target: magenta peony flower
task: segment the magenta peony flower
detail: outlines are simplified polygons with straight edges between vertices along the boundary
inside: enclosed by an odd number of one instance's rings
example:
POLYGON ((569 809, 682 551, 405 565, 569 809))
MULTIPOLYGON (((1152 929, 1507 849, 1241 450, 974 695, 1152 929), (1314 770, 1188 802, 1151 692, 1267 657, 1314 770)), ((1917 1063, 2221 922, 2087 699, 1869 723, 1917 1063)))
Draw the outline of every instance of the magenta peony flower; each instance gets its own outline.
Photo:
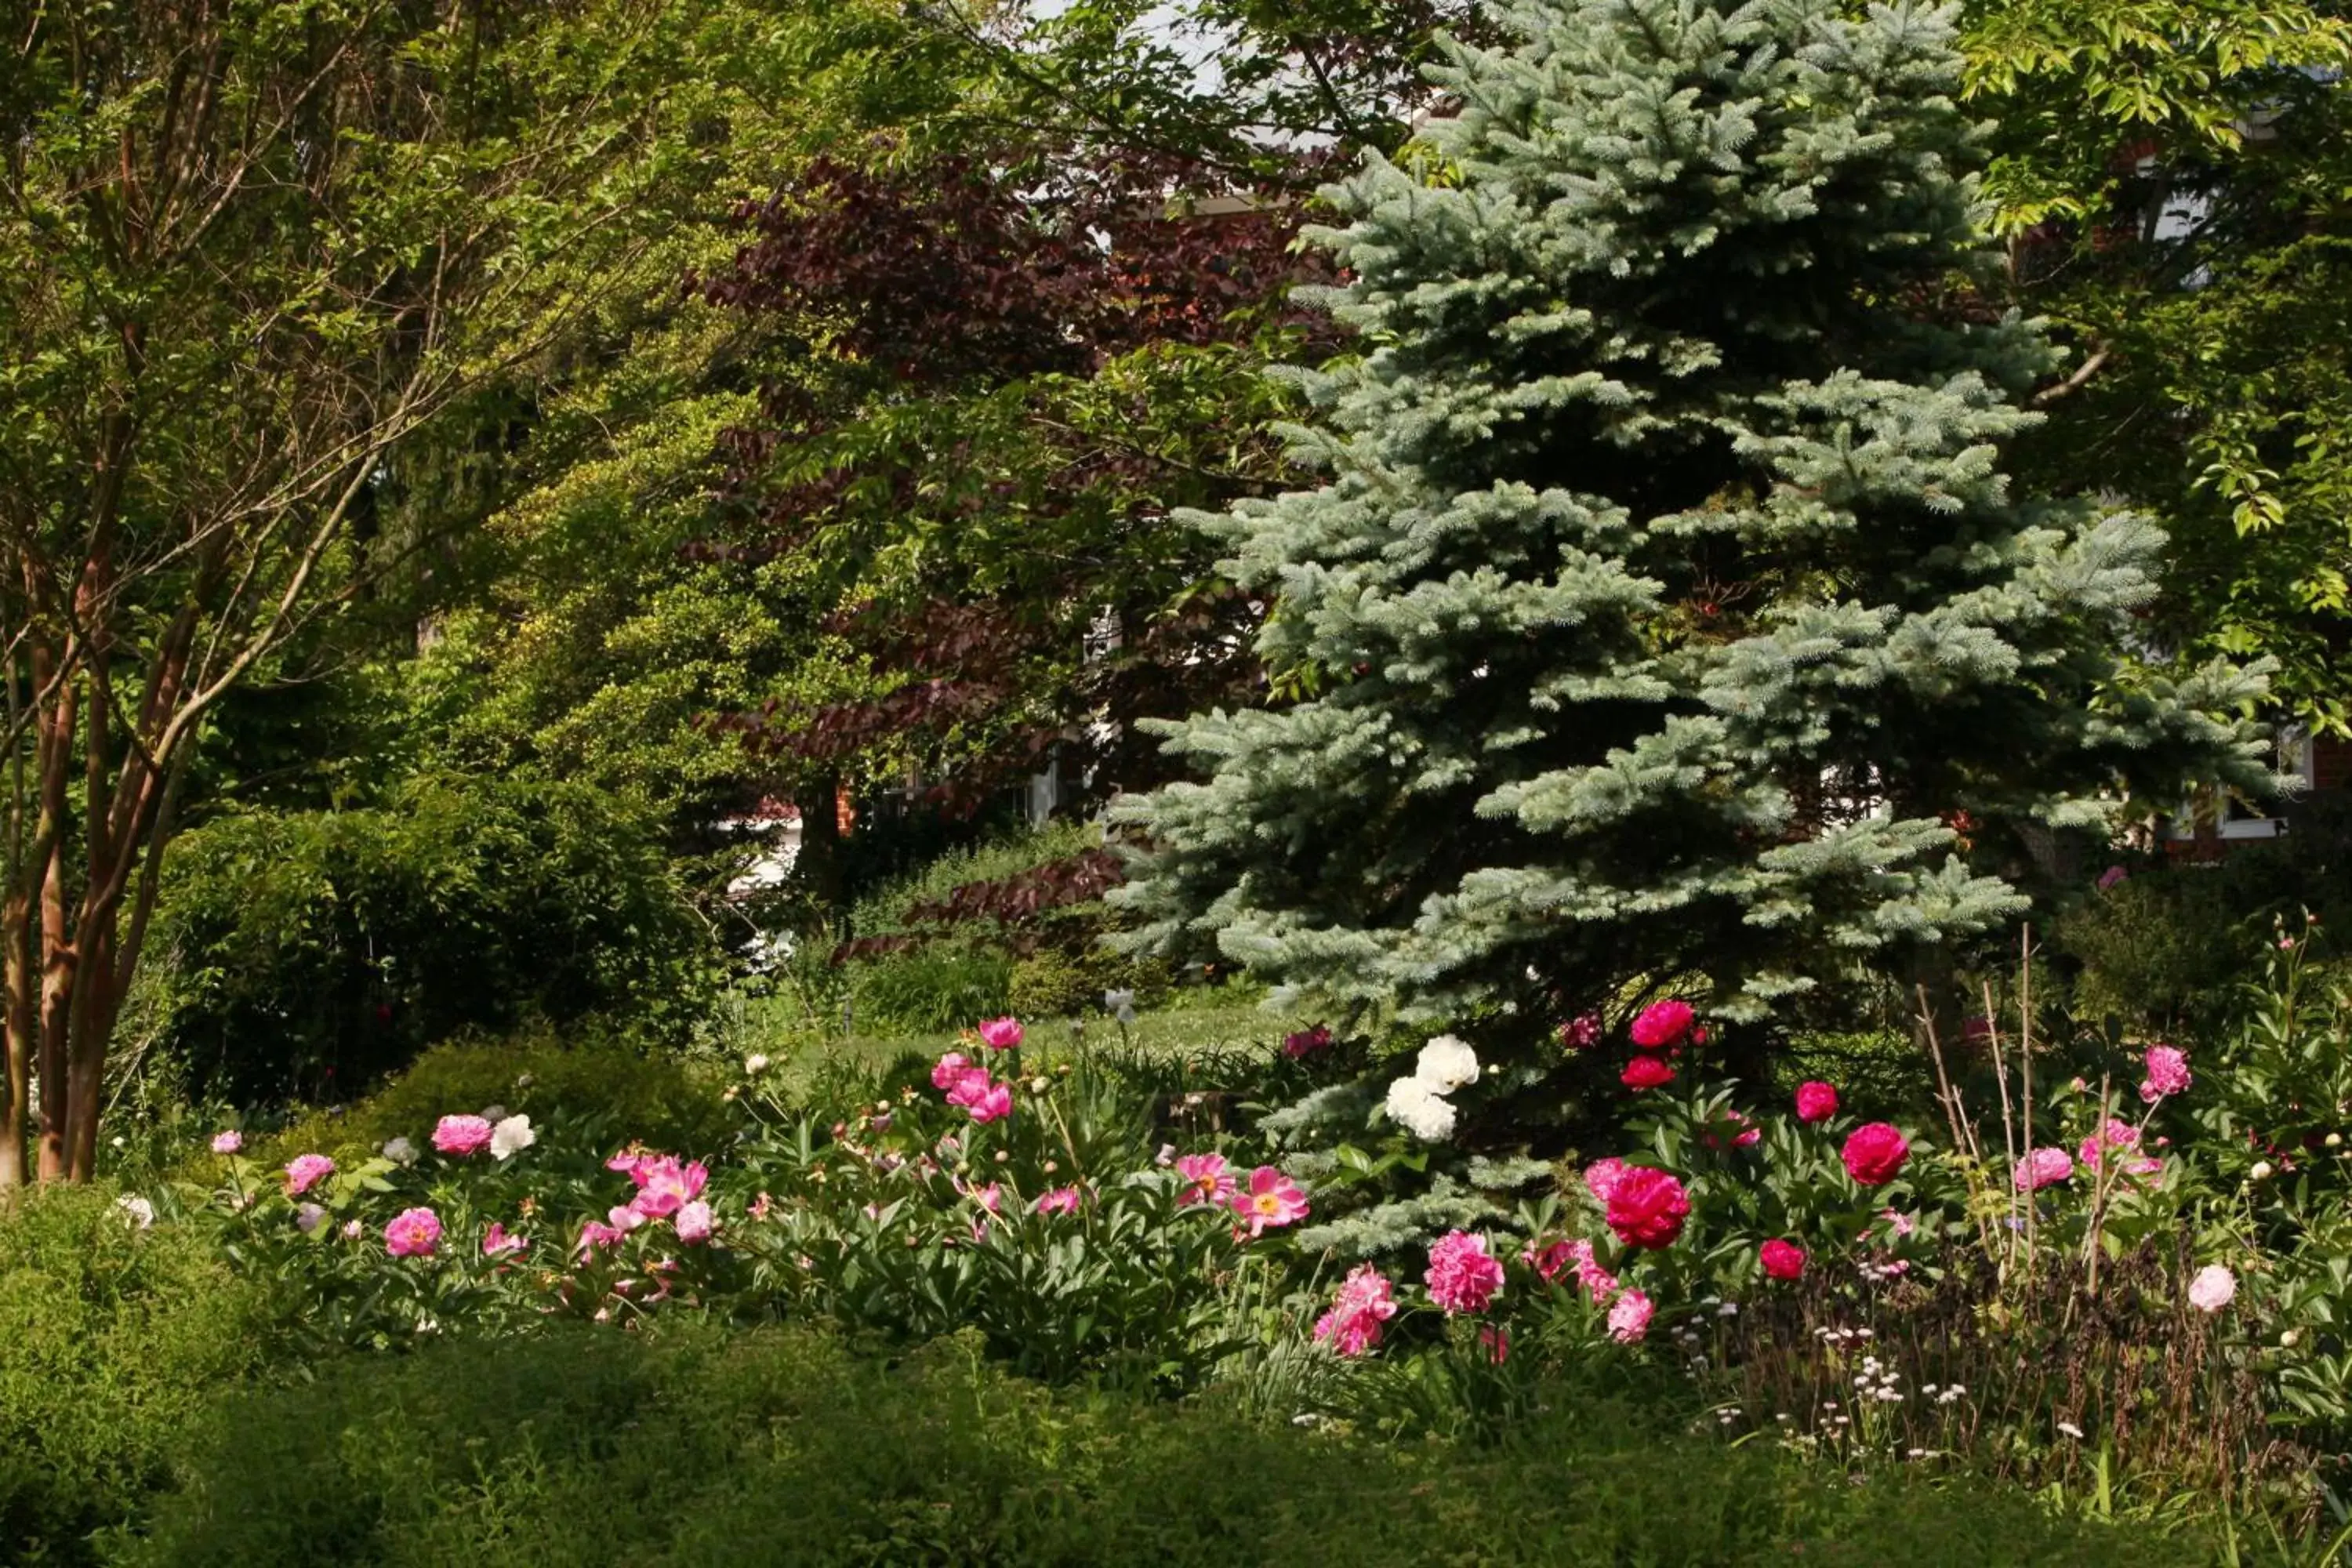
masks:
POLYGON ((477 1115, 447 1115, 440 1119, 432 1136, 434 1146, 443 1153, 457 1157, 468 1156, 488 1147, 493 1135, 493 1125, 489 1121, 477 1115))
POLYGON ((1507 1328, 1498 1324, 1487 1324, 1479 1330, 1479 1342, 1487 1352, 1491 1363, 1499 1365, 1507 1361, 1510 1348, 1510 1336, 1507 1328))
POLYGON ((1839 1100, 1836 1089, 1831 1084, 1816 1080, 1809 1080, 1801 1084, 1796 1092, 1795 1102, 1798 1118, 1805 1123, 1818 1123, 1828 1120, 1837 1113, 1839 1100))
POLYGON ((236 1153, 241 1150, 243 1142, 241 1132, 236 1130, 225 1130, 215 1134, 209 1146, 215 1154, 229 1155, 236 1153))
POLYGON ((1669 1172, 1648 1167, 1629 1167, 1614 1184, 1606 1205, 1606 1222, 1623 1245, 1659 1250, 1671 1245, 1679 1236, 1691 1208, 1684 1184, 1669 1172))
POLYGON ((941 1057, 931 1071, 930 1081, 935 1089, 944 1091, 951 1090, 974 1066, 962 1053, 950 1051, 941 1057))
POLYGON ((1228 1173, 1226 1160, 1222 1154, 1206 1153, 1181 1156, 1174 1163, 1175 1169, 1187 1184, 1182 1191, 1181 1203, 1187 1205, 1202 1204, 1230 1205, 1236 1190, 1235 1179, 1228 1173))
POLYGON ((2207 1266, 2199 1271, 2188 1287, 2187 1297, 2192 1306, 2208 1314, 2219 1312, 2234 1300, 2237 1285, 2234 1276, 2226 1266, 2218 1263, 2207 1266))
POLYGON ((578 1247, 578 1255, 583 1261, 599 1250, 615 1247, 622 1242, 625 1234, 622 1229, 592 1220, 583 1225, 578 1247))
POLYGON ((1286 1036, 1282 1047, 1284 1054, 1294 1058, 1301 1058, 1323 1050, 1330 1046, 1332 1039, 1331 1031, 1326 1026, 1319 1025, 1310 1029, 1290 1033, 1286 1036))
POLYGON ((1591 1242, 1580 1238, 1570 1243, 1570 1258, 1579 1285, 1597 1302, 1605 1303, 1621 1289, 1620 1280, 1599 1263, 1591 1242))
POLYGON ((1002 1051, 1019 1046, 1024 1037, 1024 1027, 1014 1017, 1006 1016, 982 1022, 977 1031, 982 1042, 993 1050, 1002 1051))
POLYGON ((1003 1202, 1001 1184, 992 1182, 983 1185, 961 1185, 960 1190, 979 1207, 990 1214, 1001 1214, 1003 1202))
POLYGON ((1231 1201, 1233 1208, 1246 1222, 1250 1237, 1256 1237, 1266 1228, 1290 1226, 1310 1211, 1303 1190, 1275 1166, 1262 1164, 1252 1173, 1247 1193, 1237 1193, 1231 1201))
POLYGON ((335 1162, 323 1154, 309 1153, 298 1156, 285 1167, 284 1188, 289 1196, 298 1196, 306 1193, 320 1181, 336 1170, 335 1162))
POLYGON ((494 1221, 485 1231, 481 1246, 483 1256, 495 1258, 525 1250, 530 1243, 523 1237, 509 1234, 501 1223, 494 1221))
POLYGON ((1076 1214, 1080 1206, 1081 1188, 1075 1184, 1050 1189, 1040 1194, 1033 1205, 1034 1212, 1042 1215, 1076 1214))
POLYGON ((1489 1255, 1485 1237, 1455 1229, 1432 1246, 1425 1279, 1433 1301, 1449 1315, 1484 1312, 1504 1282, 1504 1268, 1499 1260, 1489 1255))
MULTIPOLYGON (((1735 1110, 1728 1110, 1724 1112, 1721 1123, 1738 1128, 1729 1138, 1730 1146, 1737 1148, 1752 1147, 1761 1141, 1761 1129, 1751 1122, 1744 1113, 1735 1110)), ((1711 1127, 1702 1132, 1701 1140, 1706 1148, 1716 1149, 1723 1148, 1725 1140, 1722 1133, 1711 1127)))
POLYGON ((714 1227, 713 1213, 709 1203, 698 1199, 679 1205, 673 1218, 674 1228, 680 1242, 685 1245, 699 1245, 709 1241, 714 1227))
POLYGON ((1583 1173, 1584 1184, 1596 1200, 1605 1205, 1617 1182, 1630 1168, 1623 1160, 1614 1157, 1605 1157, 1588 1166, 1583 1173))
POLYGON ((1639 1091, 1660 1088, 1675 1080, 1676 1074, 1671 1065, 1661 1056, 1637 1055, 1631 1059, 1621 1071, 1621 1081, 1629 1089, 1639 1091))
POLYGON ((1853 1180, 1865 1186, 1879 1186, 1894 1179, 1908 1158, 1909 1146, 1898 1129, 1889 1123, 1874 1122, 1859 1126, 1849 1134, 1841 1152, 1841 1159, 1853 1180))
POLYGON ((1539 1249, 1531 1242, 1521 1252, 1522 1262, 1528 1266, 1547 1284, 1553 1282, 1567 1269, 1572 1258, 1571 1244, 1567 1240, 1559 1240, 1539 1249))
POLYGON ((1642 1010, 1633 1020, 1630 1032, 1633 1045, 1646 1051, 1662 1050, 1679 1043, 1689 1031, 1694 1020, 1693 1009, 1680 999, 1670 999, 1652 1004, 1642 1010))
POLYGON ((675 1214, 683 1205, 698 1197, 707 1184, 708 1171, 700 1162, 682 1163, 674 1155, 664 1154, 641 1161, 630 1174, 639 1190, 627 1206, 647 1218, 666 1218, 675 1214))
POLYGON ((2063 1149, 2053 1147, 2042 1147, 2032 1150, 2016 1163, 2013 1172, 2013 1184, 2020 1192, 2032 1192, 2067 1180, 2074 1173, 2075 1163, 2063 1149))
POLYGON ((1759 1249, 1759 1258, 1764 1273, 1774 1280, 1795 1281, 1804 1274, 1808 1256, 1801 1247, 1784 1239, 1775 1238, 1765 1241, 1759 1249))
POLYGON ((634 1176, 638 1169, 655 1157, 640 1144, 633 1143, 609 1158, 605 1163, 605 1169, 634 1176))
POLYGON ((1637 1343, 1644 1337, 1654 1313, 1654 1305, 1644 1292, 1638 1289, 1626 1289, 1619 1297, 1608 1313, 1607 1322, 1611 1337, 1622 1343, 1637 1343))
POLYGON ((1013 1108, 1010 1084, 1000 1082, 988 1087, 985 1092, 968 1105, 971 1119, 977 1123, 985 1123, 1009 1117, 1013 1108))
POLYGON ((1559 1026, 1559 1037, 1564 1047, 1572 1050, 1588 1049, 1600 1042, 1602 1033, 1602 1023, 1599 1014, 1588 1011, 1559 1026))
POLYGON ((2085 1137, 2078 1146, 2077 1160, 2084 1167, 2095 1170, 2104 1163, 2110 1152, 2128 1152, 2130 1157, 2121 1158, 2121 1167, 2125 1173, 2135 1176, 2152 1175, 2161 1171, 2161 1160, 2137 1155, 2141 1136, 2140 1130, 2122 1121, 2109 1118, 2101 1131, 2085 1137))
POLYGON ((2143 1102, 2153 1103, 2162 1098, 2185 1091, 2191 1086, 2192 1079, 2185 1053, 2173 1046, 2158 1045, 2148 1048, 2144 1058, 2147 1076, 2138 1088, 2143 1102))
POLYGON ((431 1257, 436 1250, 442 1228, 436 1215, 428 1207, 412 1207, 401 1213, 386 1225, 384 1234, 387 1253, 394 1257, 431 1257))
POLYGON ((1340 1356, 1352 1358, 1363 1354, 1377 1344, 1382 1333, 1381 1325, 1397 1312, 1390 1281, 1368 1262, 1353 1268, 1339 1289, 1332 1308, 1315 1323, 1314 1339, 1330 1342, 1340 1356))

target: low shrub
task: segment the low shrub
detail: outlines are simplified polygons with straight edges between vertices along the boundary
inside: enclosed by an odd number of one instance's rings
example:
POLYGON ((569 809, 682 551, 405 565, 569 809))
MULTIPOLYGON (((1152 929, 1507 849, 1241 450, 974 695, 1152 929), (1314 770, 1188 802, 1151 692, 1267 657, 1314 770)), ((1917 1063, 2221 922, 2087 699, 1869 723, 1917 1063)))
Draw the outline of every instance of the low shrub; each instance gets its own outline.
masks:
POLYGON ((47 1188, 24 1194, 0 1216, 0 1550, 12 1563, 77 1564, 96 1562, 89 1537, 132 1516, 167 1472, 194 1422, 261 1354, 266 1300, 260 1284, 234 1276, 208 1232, 169 1225, 146 1226, 105 1190, 47 1188))
POLYGON ((719 1333, 675 1326, 652 1335, 566 1332, 523 1343, 437 1345, 411 1357, 349 1363, 306 1384, 232 1403, 143 1541, 125 1542, 118 1562, 173 1568, 616 1563, 687 1565, 1076 1564, 1529 1565, 1817 1563, 2120 1565, 2148 1568, 2194 1560, 2186 1546, 2052 1519, 2024 1496, 1819 1477, 1761 1454, 1664 1436, 1622 1410, 1563 1403, 1498 1449, 1378 1442, 1244 1420, 1217 1409, 1048 1393, 989 1369, 954 1341, 895 1363, 855 1357, 838 1341, 794 1329, 719 1333))

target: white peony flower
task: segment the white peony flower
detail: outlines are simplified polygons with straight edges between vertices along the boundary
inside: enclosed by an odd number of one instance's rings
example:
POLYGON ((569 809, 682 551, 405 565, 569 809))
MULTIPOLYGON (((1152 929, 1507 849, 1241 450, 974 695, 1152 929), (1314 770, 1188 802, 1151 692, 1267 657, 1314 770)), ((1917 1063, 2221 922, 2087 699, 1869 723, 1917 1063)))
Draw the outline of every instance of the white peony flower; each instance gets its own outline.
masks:
POLYGON ((116 1206, 127 1215, 138 1228, 142 1230, 152 1226, 155 1219, 155 1210, 151 1201, 142 1195, 126 1194, 116 1199, 116 1206))
POLYGON ((413 1143, 406 1136, 395 1136, 382 1146, 381 1152, 383 1156, 397 1163, 405 1163, 415 1160, 416 1152, 413 1143))
POLYGON ((753 1053, 746 1058, 743 1063, 743 1069, 747 1076, 756 1076, 764 1071, 770 1065, 771 1059, 765 1053, 753 1053))
POLYGON ((2192 1306, 2209 1314, 2219 1312, 2234 1300, 2237 1285, 2234 1276, 2226 1266, 2216 1263, 2202 1268, 2189 1284, 2187 1297, 2192 1306))
POLYGON ((1442 1095, 1478 1080, 1481 1068, 1470 1045, 1453 1035, 1443 1035, 1428 1040, 1418 1055, 1414 1078, 1434 1093, 1442 1095))
POLYGON ((493 1128, 489 1147, 495 1160, 503 1161, 535 1142, 536 1135, 527 1114, 519 1113, 499 1121, 493 1128))
POLYGON ((1424 1142, 1442 1142, 1450 1136, 1455 1126, 1456 1110, 1433 1089, 1418 1078, 1400 1078, 1391 1083, 1384 1105, 1391 1118, 1424 1142))

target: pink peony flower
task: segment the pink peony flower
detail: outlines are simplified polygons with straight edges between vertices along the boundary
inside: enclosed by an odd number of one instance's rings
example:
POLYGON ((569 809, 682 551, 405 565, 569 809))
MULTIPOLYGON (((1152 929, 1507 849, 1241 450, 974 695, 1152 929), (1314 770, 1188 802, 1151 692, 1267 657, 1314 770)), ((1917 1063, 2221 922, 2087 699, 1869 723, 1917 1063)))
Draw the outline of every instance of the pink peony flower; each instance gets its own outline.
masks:
POLYGON ((1881 1217, 1887 1222, 1891 1235, 1897 1239, 1913 1236, 1916 1228, 1916 1222, 1909 1216, 1890 1207, 1881 1211, 1881 1217))
POLYGON ((1836 1114, 1839 1105, 1837 1089, 1831 1084, 1816 1080, 1810 1080, 1801 1084, 1796 1092, 1795 1102, 1798 1118, 1805 1123, 1818 1123, 1828 1120, 1836 1114))
POLYGON ((446 1154, 457 1157, 468 1156, 488 1147, 493 1135, 493 1124, 483 1117, 473 1115, 447 1115, 440 1119, 432 1136, 435 1148, 446 1154))
POLYGON ((1638 1091, 1660 1088, 1674 1081, 1676 1076, 1674 1068, 1664 1058, 1646 1055, 1636 1055, 1621 1070, 1621 1082, 1629 1089, 1638 1091))
POLYGON ((1433 1301, 1449 1314, 1483 1312, 1504 1282, 1504 1268, 1499 1260, 1488 1255, 1486 1238, 1456 1229, 1432 1246, 1425 1279, 1433 1301))
POLYGON ((1010 1084, 1001 1082, 989 1087, 985 1092, 969 1105, 969 1113, 974 1123, 986 1123, 1009 1117, 1013 1108, 1010 1084))
MULTIPOLYGON (((1745 1114, 1736 1110, 1727 1110, 1718 1126, 1732 1126, 1739 1129, 1729 1137, 1730 1146, 1737 1148, 1753 1147, 1761 1140, 1761 1129, 1751 1122, 1745 1114)), ((1706 1148, 1719 1149, 1725 1145, 1724 1134, 1713 1126, 1702 1131, 1701 1140, 1706 1148)))
POLYGON ((2144 1059, 2147 1076, 2138 1088, 2143 1102, 2153 1103, 2162 1098, 2185 1091, 2191 1086, 2192 1079, 2185 1053, 2174 1047, 2160 1045, 2148 1047, 2144 1059))
POLYGON ((1602 1034, 1602 1024, 1598 1013, 1586 1012, 1560 1025, 1559 1028, 1559 1037, 1564 1047, 1572 1050, 1589 1049, 1599 1042, 1602 1034))
POLYGON ((1250 1237, 1256 1237, 1266 1228, 1290 1226, 1310 1211, 1303 1190, 1275 1166, 1262 1164, 1252 1173, 1247 1193, 1238 1194, 1231 1200, 1234 1210, 1246 1221, 1250 1237))
POLYGON ((977 1066, 965 1066, 953 1074, 946 1087, 945 1098, 948 1104, 967 1110, 988 1097, 995 1086, 987 1069, 977 1066))
POLYGON ((481 1246, 483 1256, 496 1258, 525 1250, 530 1243, 523 1237, 509 1234, 501 1223, 494 1221, 485 1231, 481 1246))
POLYGON ((2084 1167, 2095 1170, 2103 1164, 2110 1152, 2129 1152, 2134 1157, 2121 1158, 2121 1167, 2126 1175, 2142 1176, 2155 1174, 2162 1169, 2161 1160, 2137 1155, 2141 1136, 2140 1130, 2122 1121, 2109 1118, 2102 1130, 2084 1138, 2078 1146, 2077 1160, 2084 1167))
POLYGON ((647 1216, 644 1212, 632 1205, 615 1205, 608 1210, 607 1219, 613 1228, 622 1234, 631 1232, 647 1223, 647 1216))
POLYGON ((1842 1160, 1853 1179, 1864 1186, 1877 1186, 1893 1180, 1906 1162, 1910 1147, 1898 1129, 1889 1123, 1875 1122, 1860 1125, 1848 1135, 1841 1152, 1842 1160))
POLYGON ((2219 1312, 2234 1300, 2238 1284, 2228 1267, 2218 1263, 2206 1266, 2190 1281, 2186 1293, 2189 1303, 2200 1310, 2210 1314, 2219 1312))
POLYGON ((442 1230, 441 1224, 434 1211, 426 1207, 412 1207, 401 1213, 386 1225, 384 1232, 387 1253, 394 1257, 429 1257, 434 1254, 442 1230))
POLYGON ((1507 1361, 1510 1347, 1510 1336, 1507 1328, 1497 1324, 1490 1324, 1482 1327, 1479 1333, 1479 1342, 1487 1352, 1492 1363, 1500 1366, 1507 1361))
POLYGON ((236 1130, 225 1130, 215 1134, 210 1144, 212 1151, 217 1154, 228 1155, 236 1153, 241 1150, 243 1142, 241 1132, 236 1130))
POLYGON ((992 1050, 1002 1051, 1019 1046, 1024 1037, 1024 1026, 1012 1016, 982 1022, 977 1031, 982 1040, 992 1050))
POLYGON ((655 1157, 640 1144, 634 1143, 612 1155, 605 1163, 605 1169, 634 1176, 641 1166, 655 1157))
POLYGON ((2109 890, 2121 882, 2127 879, 2128 874, 2124 867, 2116 865, 2109 867, 2096 880, 2096 889, 2102 892, 2109 890))
POLYGON ((1635 1046, 1645 1051, 1661 1050, 1679 1043, 1689 1031, 1694 1020, 1693 1009, 1680 999, 1668 999, 1647 1005, 1635 1017, 1631 1026, 1631 1037, 1635 1046))
POLYGON ((2068 1180, 2074 1173, 2074 1162, 2063 1148, 2042 1147, 2032 1150, 2016 1163, 2013 1172, 2013 1184, 2020 1192, 2032 1192, 2068 1180))
POLYGON ((1521 1253, 1522 1262, 1528 1266, 1547 1284, 1554 1282, 1568 1268, 1572 1258, 1571 1242, 1561 1239, 1539 1249, 1531 1242, 1521 1253))
POLYGON ((1340 1287, 1331 1309, 1318 1320, 1314 1328, 1314 1339, 1330 1342, 1340 1356, 1351 1358, 1361 1355, 1377 1344, 1382 1333, 1381 1325, 1397 1312, 1390 1281, 1367 1262, 1353 1268, 1340 1287))
POLYGON ((1050 1189, 1043 1194, 1034 1203, 1034 1211, 1042 1215, 1076 1214, 1080 1206, 1081 1190, 1076 1184, 1050 1189))
POLYGON ((951 1090, 973 1065, 962 1053, 950 1051, 943 1055, 935 1065, 930 1075, 930 1081, 935 1089, 944 1091, 951 1090))
POLYGON ((1580 1238, 1570 1243, 1570 1258, 1579 1285, 1597 1302, 1605 1302, 1617 1294, 1621 1288, 1619 1279, 1599 1263, 1591 1242, 1580 1238))
POLYGON ((1802 1278, 1807 1261, 1807 1255, 1801 1247, 1784 1239, 1775 1238, 1765 1241, 1759 1249, 1759 1258, 1764 1273, 1772 1279, 1790 1281, 1802 1278))
POLYGON ((1640 1289, 1626 1289, 1619 1296, 1608 1313, 1607 1323, 1612 1338, 1622 1343, 1637 1343, 1644 1337, 1653 1316, 1654 1307, 1650 1299, 1640 1289))
POLYGON ((1323 1050, 1330 1046, 1332 1039, 1331 1031, 1326 1026, 1318 1025, 1311 1029, 1293 1032, 1286 1036, 1282 1048, 1285 1055, 1296 1058, 1301 1058, 1323 1050))
POLYGON ((616 1247, 624 1238, 624 1232, 619 1228, 594 1221, 589 1221, 583 1227, 578 1247, 578 1256, 584 1260, 599 1250, 616 1247))
POLYGON ((1679 1236, 1691 1208, 1684 1184, 1669 1172, 1648 1167, 1630 1167, 1617 1180, 1607 1201, 1605 1220, 1624 1246, 1658 1249, 1670 1246, 1679 1236))
POLYGON ((699 1245, 709 1240, 714 1226, 713 1213, 709 1203, 698 1199, 679 1205, 673 1218, 674 1228, 680 1242, 686 1245, 699 1245))
POLYGON ((1617 1182, 1630 1168, 1623 1160, 1614 1157, 1606 1157, 1589 1165, 1583 1173, 1584 1184, 1596 1200, 1606 1205, 1617 1182))
POLYGON ((1222 1154, 1206 1153, 1181 1156, 1174 1161, 1174 1167, 1186 1184, 1181 1200, 1186 1205, 1201 1204, 1229 1205, 1236 1190, 1235 1179, 1227 1172, 1227 1162, 1222 1154))
POLYGON ((320 1181, 335 1171, 335 1163, 329 1157, 315 1152, 298 1156, 285 1167, 284 1186, 289 1195, 298 1196, 306 1193, 320 1181))
POLYGON ((648 1218, 664 1218, 675 1214, 681 1205, 700 1196, 708 1179, 707 1168, 699 1162, 681 1163, 676 1156, 665 1154, 640 1162, 631 1174, 639 1190, 628 1206, 648 1218))
POLYGON ((991 1214, 1000 1214, 1002 1210, 1002 1189, 1000 1184, 992 1182, 982 1186, 959 1184, 959 1191, 981 1208, 991 1214))

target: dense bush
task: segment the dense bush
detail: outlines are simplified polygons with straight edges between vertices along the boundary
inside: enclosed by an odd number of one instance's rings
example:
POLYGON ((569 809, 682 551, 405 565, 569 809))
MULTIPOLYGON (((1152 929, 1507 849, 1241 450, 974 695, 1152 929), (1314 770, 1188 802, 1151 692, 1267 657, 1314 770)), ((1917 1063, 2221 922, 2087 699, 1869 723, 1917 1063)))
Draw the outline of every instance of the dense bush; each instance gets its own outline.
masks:
POLYGON ((685 903, 656 843, 626 807, 595 790, 557 783, 424 778, 407 783, 382 805, 342 811, 247 813, 218 818, 184 835, 169 862, 154 952, 167 966, 163 1048, 184 1067, 190 1090, 247 1103, 346 1100, 433 1042, 469 1026, 499 1029, 537 1015, 561 1025, 599 1012, 682 1033, 708 977, 709 933, 685 903))
POLYGON ((1244 1421, 1207 1409, 1049 1394, 979 1366, 952 1341, 897 1364, 853 1357, 837 1342, 805 1331, 696 1332, 672 1328, 655 1337, 570 1333, 509 1345, 437 1345, 411 1357, 342 1364, 307 1386, 231 1404, 180 1493, 122 1561, 160 1565, 639 1563, 728 1564, 1724 1564, 1793 1561, 1830 1563, 2162 1565, 2189 1555, 2130 1533, 2055 1522, 2025 1499, 1801 1475, 1765 1455, 1664 1436, 1622 1411, 1568 1398, 1499 1450, 1381 1444, 1244 1421))
POLYGON ((236 1278, 207 1232, 166 1225, 145 1227, 107 1191, 43 1189, 0 1214, 0 1555, 16 1563, 70 1564, 95 1561, 88 1537, 134 1514, 178 1454, 194 1418, 259 1359, 265 1296, 259 1282, 236 1278))

